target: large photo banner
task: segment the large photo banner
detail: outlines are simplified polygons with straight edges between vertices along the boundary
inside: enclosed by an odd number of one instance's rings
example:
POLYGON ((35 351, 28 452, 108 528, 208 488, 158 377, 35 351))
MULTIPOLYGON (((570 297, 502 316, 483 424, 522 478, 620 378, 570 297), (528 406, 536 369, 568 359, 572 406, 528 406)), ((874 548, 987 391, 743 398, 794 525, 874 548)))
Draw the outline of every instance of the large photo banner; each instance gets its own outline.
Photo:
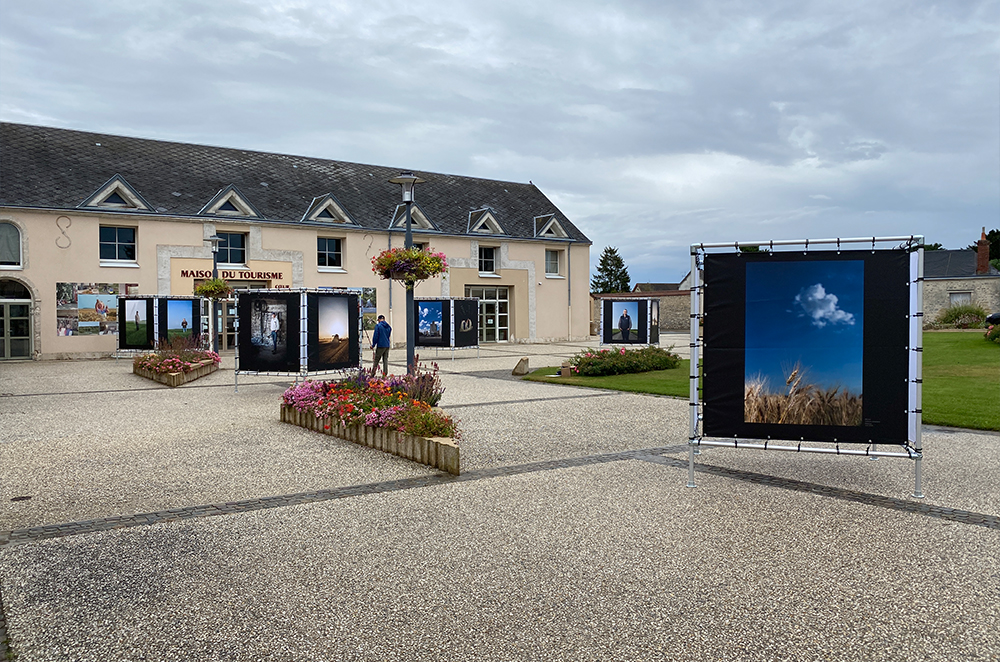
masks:
POLYGON ((420 299, 414 301, 414 310, 417 322, 416 337, 416 346, 447 347, 451 346, 451 301, 447 299, 420 299))
POLYGON ((909 254, 904 250, 880 251, 830 251, 709 254, 705 256, 703 394, 705 435, 717 437, 904 444, 907 440, 909 357, 909 254))
POLYGON ((360 345, 360 313, 362 309, 361 303, 357 294, 311 292, 307 295, 307 316, 308 322, 307 345, 307 370, 311 372, 316 371, 340 370, 359 366, 361 358, 360 345))
POLYGON ((144 298, 133 298, 119 297, 118 302, 119 338, 119 349, 127 349, 150 350, 155 347, 156 335, 154 327, 154 307, 155 299, 150 297, 144 298))
POLYGON ((58 336, 101 335, 113 335, 118 333, 118 295, 122 287, 116 283, 69 283, 57 282, 56 287, 56 327, 58 336))
POLYGON ((238 340, 239 372, 269 372, 300 373, 300 292, 261 291, 238 292, 237 313, 239 321, 238 340))
POLYGON ((197 342, 201 332, 201 298, 171 297, 157 298, 159 308, 157 337, 160 344, 188 344, 192 345, 197 342))
POLYGON ((454 321, 453 334, 454 339, 453 346, 459 348, 479 346, 479 300, 475 298, 458 298, 452 300, 453 317, 454 321))
POLYGON ((649 344, 648 326, 649 322, 649 299, 603 299, 602 304, 602 329, 601 344, 649 344))

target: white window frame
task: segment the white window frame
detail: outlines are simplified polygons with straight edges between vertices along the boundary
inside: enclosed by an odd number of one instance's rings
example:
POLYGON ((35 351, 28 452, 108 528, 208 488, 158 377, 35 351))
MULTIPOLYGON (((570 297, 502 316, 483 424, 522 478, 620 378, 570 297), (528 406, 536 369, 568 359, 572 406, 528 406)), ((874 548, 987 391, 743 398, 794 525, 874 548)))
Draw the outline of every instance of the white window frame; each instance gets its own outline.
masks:
MULTIPOLYGON (((225 262, 219 257, 219 267, 231 269, 244 269, 247 267, 249 244, 249 232, 217 232, 215 233, 219 236, 224 235, 242 235, 244 239, 244 245, 242 249, 237 249, 243 251, 244 255, 244 262, 225 262)), ((224 248, 220 246, 219 251, 226 250, 227 254, 231 250, 228 246, 224 248)))
MULTIPOLYGON (((318 236, 317 241, 322 239, 328 241, 333 240, 339 242, 337 254, 339 258, 340 266, 319 265, 319 256, 320 252, 317 242, 317 270, 321 273, 348 273, 344 267, 344 261, 346 253, 346 238, 342 237, 318 236)), ((324 252, 329 255, 331 251, 328 250, 324 252)))
POLYGON ((99 256, 99 265, 102 267, 113 267, 138 268, 138 227, 125 225, 121 225, 99 224, 99 242, 98 248, 99 256), (132 245, 134 255, 134 259, 100 258, 100 252, 102 244, 109 243, 101 241, 100 234, 100 230, 106 228, 113 228, 116 232, 116 239, 114 244, 116 247, 115 253, 117 257, 118 252, 117 247, 122 244, 117 240, 117 230, 121 228, 130 229, 134 232, 132 245))
POLYGON ((564 278, 561 272, 564 261, 563 256, 564 250, 546 249, 545 252, 545 266, 544 264, 546 278, 555 279, 560 279, 564 278), (555 263, 556 269, 554 272, 549 270, 550 265, 549 258, 550 254, 555 256, 555 263))
POLYGON ((972 305, 972 291, 949 291, 949 307, 961 305, 972 305), (956 295, 964 295, 963 298, 967 298, 967 301, 963 302, 956 303, 954 299, 956 295))
POLYGON ((486 246, 480 245, 478 248, 478 263, 479 275, 482 277, 499 277, 497 273, 497 261, 499 249, 494 246, 486 246), (486 260, 483 255, 484 250, 488 250, 492 252, 491 258, 489 260, 492 264, 492 270, 484 270, 483 267, 486 260))

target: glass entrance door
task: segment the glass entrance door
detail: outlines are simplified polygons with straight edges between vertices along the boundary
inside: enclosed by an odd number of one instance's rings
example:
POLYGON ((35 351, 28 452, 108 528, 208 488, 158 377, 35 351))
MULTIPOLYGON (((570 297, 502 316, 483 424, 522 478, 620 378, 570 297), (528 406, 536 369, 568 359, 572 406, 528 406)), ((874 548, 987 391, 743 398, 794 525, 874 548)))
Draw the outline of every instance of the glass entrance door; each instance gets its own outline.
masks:
POLYGON ((31 357, 31 335, 30 312, 31 307, 29 302, 12 302, 0 301, 0 359, 26 359, 31 357))
POLYGON ((510 318, 509 287, 480 287, 466 286, 466 296, 479 298, 479 342, 505 342, 509 340, 510 318))
POLYGON ((219 301, 217 313, 216 328, 220 329, 219 338, 219 347, 220 351, 232 349, 236 343, 236 305, 233 299, 219 301))

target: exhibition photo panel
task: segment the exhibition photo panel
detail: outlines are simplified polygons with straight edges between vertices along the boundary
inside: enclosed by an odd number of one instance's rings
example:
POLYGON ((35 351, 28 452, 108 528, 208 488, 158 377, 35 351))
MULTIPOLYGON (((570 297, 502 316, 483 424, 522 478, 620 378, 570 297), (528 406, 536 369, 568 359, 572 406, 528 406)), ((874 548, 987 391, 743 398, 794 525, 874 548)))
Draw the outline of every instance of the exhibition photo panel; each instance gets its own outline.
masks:
POLYGON ((359 297, 355 294, 329 294, 321 293, 307 293, 307 304, 309 324, 309 331, 307 335, 308 349, 307 371, 339 370, 358 366, 360 362, 359 297))
POLYGON ((260 292, 239 293, 237 309, 240 323, 238 334, 239 370, 247 372, 300 372, 300 346, 299 337, 300 293, 260 292))
POLYGON ((136 299, 119 298, 119 349, 152 349, 155 344, 155 335, 153 327, 154 299, 150 298, 136 299))
POLYGON ((451 301, 454 311, 455 331, 454 329, 455 347, 475 347, 479 345, 479 331, 478 327, 479 313, 479 304, 478 299, 455 299, 451 301))
POLYGON ((707 436, 849 442, 903 443, 907 442, 909 269, 906 251, 827 251, 705 255, 704 382, 704 432, 707 436))
POLYGON ((602 340, 603 344, 648 344, 648 300, 642 299, 622 300, 604 299, 603 304, 603 319, 602 340))
POLYGON ((162 298, 157 300, 159 305, 159 320, 158 339, 160 343, 172 344, 176 342, 191 343, 200 334, 200 311, 201 303, 200 299, 184 299, 162 298))
POLYGON ((450 301, 445 299, 439 300, 415 300, 414 304, 417 322, 416 346, 424 346, 446 347, 451 345, 450 320, 450 301))

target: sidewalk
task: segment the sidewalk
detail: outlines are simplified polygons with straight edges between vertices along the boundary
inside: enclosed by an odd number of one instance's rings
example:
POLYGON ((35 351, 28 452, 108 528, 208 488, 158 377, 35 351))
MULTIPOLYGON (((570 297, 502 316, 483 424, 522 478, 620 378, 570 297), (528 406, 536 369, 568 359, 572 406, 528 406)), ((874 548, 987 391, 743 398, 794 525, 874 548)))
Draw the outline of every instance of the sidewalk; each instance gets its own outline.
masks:
MULTIPOLYGON (((451 477, 405 460, 278 422, 278 406, 288 378, 240 376, 235 394, 230 356, 219 372, 175 390, 132 376, 129 361, 13 363, 0 366, 0 532, 0 592, 9 639, 20 660, 437 660, 992 659, 1000 655, 1000 480, 1000 435, 926 430, 924 500, 912 500, 912 462, 710 448, 699 457, 698 489, 686 488, 687 401, 527 382, 509 376, 518 358, 528 356, 532 368, 558 364, 586 343, 548 345, 500 345, 437 355, 446 392, 441 406, 463 420, 462 477, 451 477), (49 525, 52 538, 8 543, 11 531, 49 525)), ((402 369, 403 351, 392 351, 394 370, 402 369)))

